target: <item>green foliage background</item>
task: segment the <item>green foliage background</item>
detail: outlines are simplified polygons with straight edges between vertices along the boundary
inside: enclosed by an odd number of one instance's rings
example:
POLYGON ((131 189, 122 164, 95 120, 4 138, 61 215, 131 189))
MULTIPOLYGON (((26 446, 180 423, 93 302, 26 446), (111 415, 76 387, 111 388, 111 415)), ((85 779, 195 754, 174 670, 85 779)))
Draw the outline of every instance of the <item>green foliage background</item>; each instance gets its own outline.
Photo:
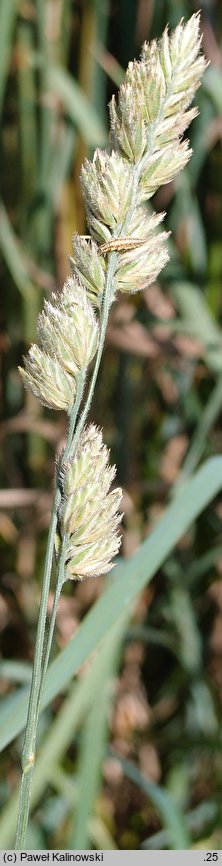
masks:
POLYGON ((222 230, 222 13, 219 0, 205 2, 113 0, 0 0, 1 200, 0 204, 2 384, 0 530, 2 573, 0 612, 2 632, 0 734, 2 769, 0 847, 13 847, 20 755, 35 634, 40 586, 53 483, 54 452, 64 438, 64 419, 39 408, 32 397, 25 394, 16 368, 34 335, 43 297, 66 279, 72 232, 86 230, 79 178, 81 162, 98 146, 105 146, 108 138, 107 101, 120 82, 127 62, 139 54, 142 41, 160 35, 166 23, 173 27, 201 7, 205 53, 211 61, 198 96, 200 114, 191 127, 192 161, 177 181, 157 193, 154 208, 167 210, 166 226, 171 230, 170 261, 158 285, 134 300, 119 301, 112 315, 92 416, 103 428, 124 489, 125 524, 122 555, 136 554, 134 561, 119 564, 113 577, 69 587, 61 603, 55 650, 39 732, 40 749, 33 790, 33 809, 28 838, 28 848, 189 848, 221 848, 221 756, 222 554, 220 489, 222 478, 221 458, 222 356, 221 328, 222 230), (211 457, 199 476, 192 478, 199 466, 211 457), (77 637, 67 643, 83 619, 77 637), (92 660, 82 668, 92 650, 92 660))

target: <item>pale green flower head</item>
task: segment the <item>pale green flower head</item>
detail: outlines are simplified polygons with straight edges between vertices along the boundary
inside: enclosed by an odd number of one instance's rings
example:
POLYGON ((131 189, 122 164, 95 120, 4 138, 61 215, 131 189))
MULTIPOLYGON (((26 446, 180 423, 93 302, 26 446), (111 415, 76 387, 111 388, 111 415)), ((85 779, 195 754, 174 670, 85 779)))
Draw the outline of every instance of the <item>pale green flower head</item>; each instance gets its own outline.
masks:
MULTIPOLYGON (((113 96, 110 106, 111 136, 112 145, 131 161, 137 162, 150 153, 155 139, 155 148, 168 146, 170 140, 174 142, 174 148, 180 149, 180 136, 196 113, 196 108, 188 112, 187 110, 200 83, 201 76, 206 66, 205 58, 199 54, 201 43, 199 32, 199 14, 194 14, 185 25, 182 20, 170 36, 167 27, 158 43, 155 39, 143 46, 141 60, 129 63, 124 82, 120 87, 118 103, 113 96)), ((166 171, 164 183, 169 181, 167 170, 166 171)))
POLYGON ((115 466, 109 466, 109 452, 103 441, 101 433, 93 424, 83 431, 75 457, 65 465, 62 496, 59 516, 61 538, 67 537, 67 560, 66 564, 67 576, 77 580, 106 573, 111 569, 113 564, 112 560, 117 555, 121 541, 121 537, 117 531, 122 518, 119 509, 123 491, 118 487, 110 492, 110 487, 114 479, 116 472, 115 466))
POLYGON ((100 309, 106 280, 109 258, 114 253, 115 257, 112 261, 113 280, 110 286, 109 307, 113 302, 117 291, 133 293, 144 288, 154 281, 168 260, 167 233, 157 233, 148 223, 146 210, 140 206, 154 194, 159 187, 173 180, 178 172, 186 166, 192 152, 187 141, 182 140, 183 132, 197 113, 197 109, 189 107, 206 66, 205 58, 200 54, 201 40, 199 33, 199 14, 194 14, 187 23, 181 22, 169 36, 167 27, 159 41, 144 44, 140 61, 130 62, 117 99, 113 97, 110 106, 111 136, 111 153, 96 150, 93 162, 85 161, 81 177, 89 229, 95 243, 91 247, 90 242, 74 241, 74 271, 78 276, 78 267, 91 301, 100 309), (96 272, 99 268, 99 258, 101 262, 97 289, 96 284, 96 272))
POLYGON ((166 243, 169 233, 163 232, 158 232, 157 228, 164 218, 164 213, 150 215, 144 205, 136 208, 129 222, 128 230, 131 238, 136 238, 143 243, 137 247, 135 256, 135 249, 131 249, 124 251, 118 255, 115 278, 115 291, 128 292, 132 294, 138 291, 147 288, 157 277, 161 269, 165 266, 169 257, 166 243))
POLYGON ((44 350, 33 344, 30 349, 28 354, 24 360, 24 369, 20 367, 18 368, 23 380, 24 385, 26 389, 31 391, 35 397, 37 397, 44 406, 53 409, 69 411, 74 401, 76 390, 76 384, 75 380, 56 359, 46 354, 44 350))
POLYGON ((86 161, 81 172, 81 181, 86 203, 88 223, 91 225, 91 215, 112 229, 115 229, 118 224, 124 220, 131 204, 133 179, 132 174, 126 160, 122 159, 115 151, 109 154, 98 149, 95 152, 93 162, 86 161))
POLYGON ((70 340, 72 347, 72 351, 79 369, 87 369, 94 357, 97 349, 99 332, 98 323, 86 291, 82 282, 80 284, 70 277, 65 282, 61 298, 61 307, 68 317, 70 322, 71 334, 70 340))
POLYGON ((98 326, 93 309, 89 301, 84 286, 70 278, 65 282, 61 296, 53 294, 50 301, 45 301, 43 310, 38 319, 37 328, 40 340, 40 347, 32 345, 24 362, 24 369, 19 368, 25 387, 30 390, 40 401, 45 406, 55 409, 64 409, 69 413, 73 405, 76 391, 76 381, 78 374, 82 372, 83 377, 96 352, 98 343, 98 326))

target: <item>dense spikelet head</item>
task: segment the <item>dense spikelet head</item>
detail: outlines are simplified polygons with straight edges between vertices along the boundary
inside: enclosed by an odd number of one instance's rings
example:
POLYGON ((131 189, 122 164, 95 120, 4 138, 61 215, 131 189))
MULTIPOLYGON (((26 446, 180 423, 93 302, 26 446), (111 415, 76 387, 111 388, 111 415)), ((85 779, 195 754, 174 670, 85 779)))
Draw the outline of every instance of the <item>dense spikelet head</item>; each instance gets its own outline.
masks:
POLYGON ((98 327, 92 307, 89 301, 84 287, 69 277, 64 286, 61 296, 52 295, 51 301, 45 301, 43 311, 39 316, 37 325, 40 342, 40 347, 33 345, 24 361, 24 369, 19 368, 25 387, 30 390, 40 401, 45 406, 55 409, 64 409, 69 413, 74 402, 76 390, 76 379, 81 370, 83 378, 87 368, 94 356, 98 345, 98 327))
POLYGON ((138 291, 146 288, 154 282, 162 269, 166 264, 169 257, 165 242, 168 233, 161 232, 154 238, 148 238, 146 242, 138 248, 135 255, 135 250, 129 250, 122 254, 120 258, 120 262, 117 268, 115 279, 115 289, 124 293, 127 292, 132 294, 138 291))
POLYGON ((140 178, 138 195, 139 203, 149 199, 156 191, 159 187, 173 180, 177 173, 185 167, 190 158, 192 151, 189 147, 187 141, 183 142, 178 142, 176 146, 171 143, 167 146, 165 146, 163 150, 159 149, 153 153, 144 160, 144 170, 140 178))
POLYGON ((61 298, 61 303, 62 309, 68 317, 72 334, 70 339, 72 344, 72 349, 77 365, 81 369, 86 369, 92 361, 97 349, 99 332, 98 325, 94 312, 87 293, 83 285, 77 282, 70 277, 66 280, 61 298))
POLYGON ((132 185, 133 181, 132 174, 126 160, 122 159, 117 153, 113 152, 109 154, 98 149, 96 149, 93 162, 86 161, 82 169, 81 176, 81 180, 87 208, 87 216, 89 227, 91 223, 91 215, 114 230, 118 224, 124 220, 129 209, 132 196, 132 185))
MULTIPOLYGON (((112 146, 123 154, 128 160, 136 162, 149 155, 155 150, 163 150, 173 144, 171 155, 168 151, 168 161, 171 162, 171 157, 176 157, 176 150, 180 148, 180 137, 197 112, 195 108, 188 111, 189 106, 200 83, 201 76, 206 66, 205 58, 200 54, 201 39, 199 35, 199 14, 194 14, 187 23, 181 22, 171 35, 165 30, 160 42, 154 41, 144 44, 140 61, 131 62, 128 67, 124 83, 120 87, 118 103, 113 96, 110 106, 111 136, 112 146)), ((186 162, 184 154, 184 162, 178 158, 178 168, 175 161, 161 176, 160 183, 166 183, 186 162)), ((155 189, 160 184, 158 180, 155 189)))
POLYGON ((74 245, 74 266, 79 268, 90 298, 97 307, 101 306, 102 294, 106 283, 107 257, 117 250, 115 262, 112 266, 114 276, 110 292, 110 305, 114 299, 116 291, 134 292, 148 285, 156 278, 167 261, 166 234, 153 234, 147 229, 146 220, 141 210, 141 204, 152 196, 160 186, 173 180, 179 171, 185 167, 192 153, 187 141, 181 140, 185 130, 197 113, 197 109, 189 107, 207 63, 200 53, 201 41, 199 33, 199 14, 194 14, 187 23, 181 22, 170 36, 167 27, 159 41, 144 44, 140 61, 130 62, 117 100, 113 97, 110 106, 111 134, 111 145, 114 149, 108 154, 97 150, 92 163, 86 161, 82 170, 82 184, 90 233, 96 243, 91 247, 75 240, 74 245), (134 237, 143 238, 145 244, 129 248, 128 239, 134 237), (133 233, 132 218, 137 212, 138 233, 133 233), (103 279, 98 279, 98 292, 96 286, 99 257, 103 279), (97 248, 105 244, 105 254, 102 259, 97 248), (124 235, 126 239, 126 247, 124 250, 124 235))
POLYGON ((144 205, 136 208, 130 219, 128 228, 130 237, 138 240, 138 244, 137 248, 127 249, 122 251, 117 260, 115 279, 115 291, 134 293, 148 287, 157 277, 161 269, 164 267, 168 260, 167 240, 169 235, 167 232, 158 232, 157 229, 164 217, 164 213, 149 215, 144 205))
POLYGON ((25 388, 33 393, 40 401, 45 406, 52 409, 63 410, 68 412, 73 403, 75 397, 76 387, 75 379, 66 372, 57 359, 50 356, 43 350, 33 343, 27 356, 24 360, 24 369, 19 366, 19 371, 22 377, 25 388))
POLYGON ((121 540, 117 530, 122 518, 118 511, 122 495, 121 489, 117 488, 110 492, 110 487, 114 479, 116 471, 114 466, 109 466, 109 452, 102 440, 102 433, 93 425, 89 425, 83 432, 75 457, 67 463, 64 475, 62 498, 59 515, 61 540, 65 535, 67 539, 67 558, 66 562, 67 576, 77 580, 106 573, 111 569, 113 558, 117 555, 121 540))

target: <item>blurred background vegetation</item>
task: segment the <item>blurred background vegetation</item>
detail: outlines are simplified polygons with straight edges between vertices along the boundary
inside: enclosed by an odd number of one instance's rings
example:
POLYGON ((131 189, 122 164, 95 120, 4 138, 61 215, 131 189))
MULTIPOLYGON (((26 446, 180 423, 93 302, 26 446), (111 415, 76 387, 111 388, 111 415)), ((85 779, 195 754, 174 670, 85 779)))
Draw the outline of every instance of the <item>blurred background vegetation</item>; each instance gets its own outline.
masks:
MULTIPOLYGON (((129 60, 139 56, 141 44, 201 8, 204 52, 211 62, 198 97, 200 113, 190 130, 194 157, 182 175, 155 195, 155 208, 167 211, 166 225, 171 231, 169 262, 158 283, 134 299, 121 298, 111 313, 106 348, 91 415, 104 429, 105 437, 118 467, 118 480, 123 486, 125 519, 122 555, 130 556, 150 532, 168 502, 205 458, 221 452, 222 366, 221 320, 222 246, 222 8, 219 0, 90 0, 0 0, 0 63, 1 159, 0 245, 2 386, 0 527, 1 571, 0 621, 2 634, 1 667, 2 721, 6 706, 16 713, 15 695, 30 679, 42 570, 53 487, 54 455, 65 434, 65 419, 39 407, 32 396, 24 393, 17 366, 36 332, 36 318, 44 297, 62 284, 68 272, 72 233, 86 231, 79 176, 82 160, 108 141, 107 102, 120 83, 129 60)), ((222 848, 221 815, 222 746, 221 731, 222 675, 222 505, 218 499, 203 513, 141 597, 129 628, 125 623, 107 648, 100 667, 96 656, 92 664, 42 716, 39 735, 43 750, 36 781, 33 812, 28 839, 29 848, 165 848, 190 846, 222 848), (185 814, 185 825, 174 827, 173 803, 185 814)), ((65 645, 105 584, 100 579, 69 587, 61 600, 54 652, 65 645)), ((0 833, 1 847, 12 845, 13 820, 8 811, 12 793, 19 779, 21 736, 2 753, 0 795, 4 818, 0 833)))

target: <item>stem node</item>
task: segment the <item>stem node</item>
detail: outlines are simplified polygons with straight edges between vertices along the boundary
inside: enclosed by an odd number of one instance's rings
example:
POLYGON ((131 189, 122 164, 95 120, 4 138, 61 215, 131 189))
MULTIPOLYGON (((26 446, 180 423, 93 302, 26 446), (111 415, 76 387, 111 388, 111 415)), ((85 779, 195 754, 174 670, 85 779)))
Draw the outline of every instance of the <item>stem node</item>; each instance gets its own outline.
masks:
POLYGON ((30 769, 34 766, 36 758, 36 754, 33 752, 29 752, 31 753, 27 756, 26 754, 22 759, 22 770, 24 774, 30 771, 30 769))

